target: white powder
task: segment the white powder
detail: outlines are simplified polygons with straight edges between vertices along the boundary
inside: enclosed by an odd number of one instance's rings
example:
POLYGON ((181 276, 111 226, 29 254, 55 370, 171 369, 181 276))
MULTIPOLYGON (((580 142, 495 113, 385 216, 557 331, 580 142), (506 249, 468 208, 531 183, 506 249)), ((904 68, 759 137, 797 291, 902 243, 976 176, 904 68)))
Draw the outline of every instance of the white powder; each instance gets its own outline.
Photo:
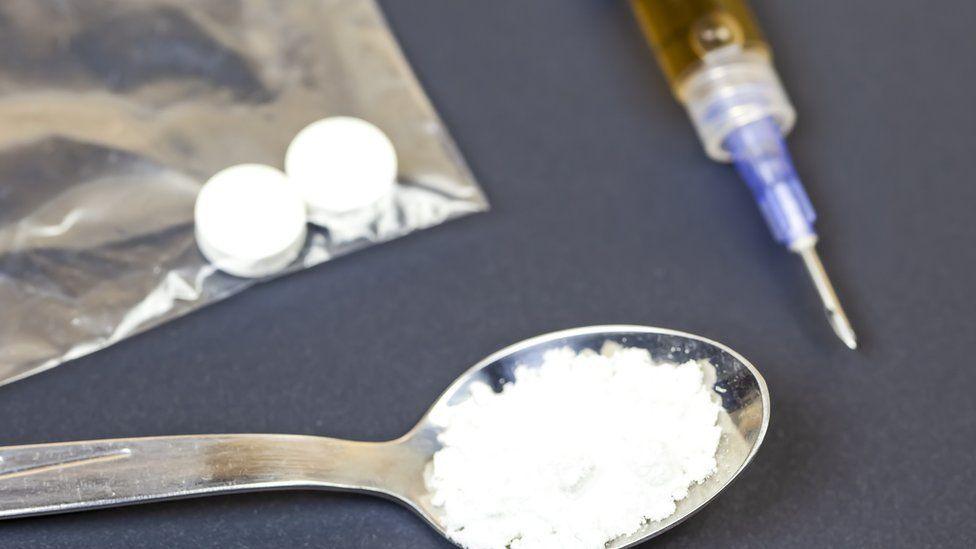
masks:
POLYGON ((472 387, 472 398, 433 419, 444 428, 439 438, 444 447, 434 455, 426 480, 435 505, 441 507, 450 538, 469 549, 603 548, 608 541, 637 531, 644 523, 669 517, 675 510, 675 501, 685 498, 691 485, 704 480, 716 469, 715 453, 722 433, 716 419, 720 408, 704 383, 700 363, 655 364, 647 351, 608 343, 600 354, 588 350, 578 354, 567 348, 548 352, 540 368, 517 367, 514 381, 497 394, 484 384, 472 387))

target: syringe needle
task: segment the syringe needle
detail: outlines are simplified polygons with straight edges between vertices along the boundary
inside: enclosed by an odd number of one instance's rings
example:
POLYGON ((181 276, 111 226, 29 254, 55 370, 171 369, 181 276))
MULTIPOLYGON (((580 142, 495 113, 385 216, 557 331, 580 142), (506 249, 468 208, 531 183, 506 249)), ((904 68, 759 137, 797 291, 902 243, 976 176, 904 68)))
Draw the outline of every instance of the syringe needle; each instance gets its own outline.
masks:
POLYGON ((839 301, 816 250, 814 244, 796 250, 803 260, 807 270, 815 285, 823 304, 828 321, 836 334, 851 350, 857 349, 857 339, 852 327, 839 301))

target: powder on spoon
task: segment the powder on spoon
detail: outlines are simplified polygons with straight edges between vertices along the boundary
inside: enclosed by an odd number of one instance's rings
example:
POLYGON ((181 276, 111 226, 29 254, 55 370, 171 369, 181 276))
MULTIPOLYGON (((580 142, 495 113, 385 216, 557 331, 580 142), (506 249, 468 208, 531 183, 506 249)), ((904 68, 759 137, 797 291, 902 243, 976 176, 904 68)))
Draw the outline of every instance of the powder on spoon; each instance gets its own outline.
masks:
POLYGON ((646 350, 608 343, 600 353, 559 349, 548 352, 539 367, 517 366, 514 380, 497 393, 483 383, 472 387, 472 397, 432 420, 444 429, 438 437, 443 446, 434 456, 425 476, 433 504, 441 508, 449 537, 468 549, 546 549, 601 548, 612 539, 638 531, 646 523, 671 516, 691 485, 704 481, 716 468, 715 455, 722 432, 716 421, 720 408, 705 385, 701 365, 695 361, 683 364, 655 363, 646 350))

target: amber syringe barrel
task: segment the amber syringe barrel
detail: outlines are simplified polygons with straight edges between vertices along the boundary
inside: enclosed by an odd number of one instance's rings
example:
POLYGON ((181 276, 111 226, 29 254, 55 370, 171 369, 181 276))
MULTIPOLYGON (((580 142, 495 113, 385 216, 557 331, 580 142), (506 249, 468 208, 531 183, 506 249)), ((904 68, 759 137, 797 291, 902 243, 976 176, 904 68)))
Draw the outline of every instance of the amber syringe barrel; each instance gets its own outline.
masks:
POLYGON ((767 117, 774 119, 784 135, 791 129, 795 120, 795 112, 772 65, 770 52, 752 12, 744 0, 629 0, 642 30, 666 76, 674 94, 685 106, 709 156, 717 160, 727 161, 731 158, 724 143, 731 132, 743 126, 767 117))

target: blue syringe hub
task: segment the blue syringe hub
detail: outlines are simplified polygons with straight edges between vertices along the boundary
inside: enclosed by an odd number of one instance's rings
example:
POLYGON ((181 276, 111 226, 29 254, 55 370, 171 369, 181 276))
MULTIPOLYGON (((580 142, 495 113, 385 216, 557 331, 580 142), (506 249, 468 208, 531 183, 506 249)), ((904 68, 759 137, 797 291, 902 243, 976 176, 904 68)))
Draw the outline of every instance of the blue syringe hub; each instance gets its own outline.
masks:
POLYGON ((797 251, 814 245, 817 238, 813 224, 816 218, 816 214, 796 172, 789 152, 784 142, 780 128, 772 118, 766 117, 733 130, 726 139, 725 145, 738 172, 748 185, 775 239, 792 250, 797 251))

